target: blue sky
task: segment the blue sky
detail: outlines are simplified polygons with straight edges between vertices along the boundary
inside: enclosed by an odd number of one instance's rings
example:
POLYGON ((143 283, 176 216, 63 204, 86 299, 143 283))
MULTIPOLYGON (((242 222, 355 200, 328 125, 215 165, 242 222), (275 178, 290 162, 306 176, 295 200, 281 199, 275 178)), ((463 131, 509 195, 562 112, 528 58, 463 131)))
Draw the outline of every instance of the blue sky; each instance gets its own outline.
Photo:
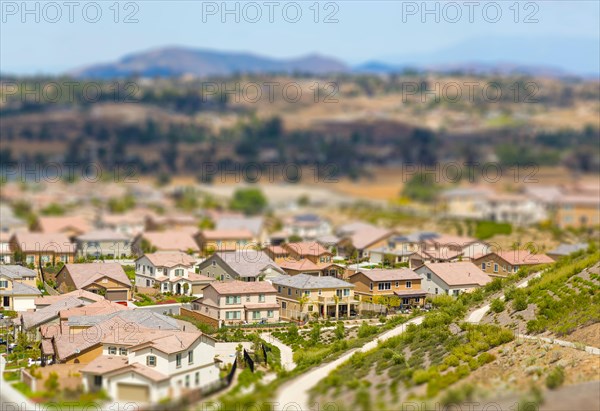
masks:
MULTIPOLYGON (((543 1, 518 3, 518 22, 515 22, 514 0, 496 2, 493 6, 483 2, 473 10, 473 21, 469 22, 469 10, 463 1, 454 2, 459 8, 449 6, 442 2, 427 2, 427 8, 439 7, 439 22, 435 22, 436 14, 421 15, 423 2, 379 1, 344 1, 319 3, 319 22, 315 22, 314 1, 282 2, 274 9, 274 22, 268 22, 268 8, 263 1, 256 1, 263 16, 257 23, 252 23, 256 9, 249 6, 243 11, 244 2, 238 2, 240 22, 235 22, 235 15, 209 14, 216 7, 221 9, 221 2, 177 1, 137 1, 126 7, 124 1, 119 4, 119 23, 114 22, 114 0, 98 1, 102 15, 96 24, 83 19, 82 7, 90 2, 80 1, 80 7, 75 9, 72 23, 68 21, 68 8, 60 6, 61 18, 54 24, 55 10, 50 8, 32 14, 22 15, 21 2, 3 2, 0 29, 0 72, 21 74, 58 73, 89 64, 114 61, 128 53, 170 45, 176 45, 234 51, 246 51, 273 57, 293 57, 314 52, 339 58, 351 64, 372 60, 386 60, 395 63, 436 61, 436 55, 450 63, 488 59, 561 66, 570 70, 597 72, 600 51, 596 45, 600 36, 600 3, 596 1, 543 1), (506 39, 493 42, 493 54, 485 50, 485 39, 506 39), (137 23, 123 23, 126 14, 133 12, 137 23), (295 15, 296 3, 303 14, 295 24, 291 22, 295 15), (327 23, 323 21, 330 12, 338 22, 327 23), (565 48, 575 53, 574 57, 564 58, 565 48), (458 9, 463 15, 457 22, 452 22, 458 9), (524 47, 535 48, 538 53, 528 53, 524 47), (281 10, 287 6, 286 21, 281 10), (502 14, 496 19, 497 5, 502 14), (529 14, 531 22, 524 22, 529 14), (471 51, 468 45, 476 43, 471 51)), ((89 5, 86 16, 91 21, 94 17, 95 9, 89 5)), ((234 8, 237 2, 229 2, 227 7, 234 8)), ((34 9, 36 2, 30 2, 27 7, 34 9)))

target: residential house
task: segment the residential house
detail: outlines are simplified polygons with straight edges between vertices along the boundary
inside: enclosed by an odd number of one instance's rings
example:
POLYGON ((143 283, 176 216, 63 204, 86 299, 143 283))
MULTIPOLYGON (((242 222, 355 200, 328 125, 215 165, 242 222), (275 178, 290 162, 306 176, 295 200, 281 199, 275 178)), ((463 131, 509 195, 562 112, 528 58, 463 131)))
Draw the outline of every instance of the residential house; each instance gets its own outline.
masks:
POLYGON ((462 187, 444 191, 440 196, 440 208, 445 216, 454 218, 482 220, 486 218, 487 202, 487 198, 494 193, 489 187, 475 186, 471 187, 462 187))
POLYGON ((292 236, 300 237, 304 240, 314 240, 317 238, 331 233, 331 226, 328 221, 315 214, 302 214, 288 217, 283 220, 283 228, 282 230, 286 235, 288 239, 292 236))
POLYGON ((215 340, 199 331, 171 331, 151 329, 140 327, 133 341, 106 333, 101 340, 102 353, 81 369, 84 389, 91 392, 103 389, 112 398, 117 401, 138 404, 158 403, 164 400, 179 398, 189 390, 206 388, 220 380, 220 370, 215 355, 215 340))
POLYGON ((279 263, 285 260, 290 260, 290 253, 286 248, 281 245, 271 245, 264 248, 263 252, 269 256, 275 263, 279 263))
POLYGON ((33 231, 36 231, 44 233, 60 233, 64 234, 71 239, 76 236, 93 230, 93 224, 89 219, 83 216, 39 216, 33 227, 33 231))
POLYGON ((24 267, 16 265, 2 265, 0 268, 0 307, 4 310, 25 311, 30 310, 35 308, 34 300, 42 294, 36 286, 36 280, 37 276, 36 272, 24 267))
POLYGON ((113 301, 127 301, 131 299, 132 285, 120 264, 116 263, 87 263, 83 264, 65 264, 56 275, 57 289, 64 293, 79 289, 83 289, 98 294, 102 295, 107 299, 113 301))
POLYGON ((200 315, 201 320, 220 326, 232 324, 265 322, 270 323, 279 321, 279 305, 276 297, 277 291, 269 281, 246 282, 234 280, 223 282, 213 282, 204 289, 202 298, 194 301, 192 307, 195 312, 200 315))
POLYGON ((587 250, 589 246, 587 243, 565 244, 563 243, 558 246, 552 250, 547 252, 546 255, 553 259, 555 261, 563 257, 569 256, 569 255, 580 251, 587 250))
POLYGON ((400 269, 383 269, 361 270, 350 276, 348 281, 355 285, 354 292, 360 301, 380 303, 384 302, 389 303, 398 298, 398 305, 407 306, 423 306, 427 292, 421 289, 421 277, 411 269, 405 268, 400 269))
POLYGON ((160 251, 176 251, 191 254, 199 254, 200 248, 194 237, 196 229, 189 228, 185 229, 177 229, 179 230, 157 231, 145 232, 137 236, 132 246, 132 250, 134 254, 140 256, 146 253, 152 253, 160 251))
POLYGON ((517 272, 522 267, 543 264, 554 263, 553 259, 544 254, 533 254, 527 250, 513 250, 509 251, 491 252, 472 261, 485 272, 491 276, 497 276, 504 277, 517 272))
POLYGON ((284 274, 282 268, 271 259, 267 254, 262 251, 248 249, 235 251, 217 252, 212 255, 199 265, 199 273, 221 281, 238 280, 246 282, 254 282, 269 279, 284 274))
POLYGON ((513 193, 492 193, 486 199, 483 219, 493 221, 509 223, 513 225, 523 226, 538 223, 548 218, 546 207, 535 199, 525 195, 513 193))
POLYGON ((413 270, 422 277, 421 289, 431 295, 435 295, 444 294, 456 296, 465 292, 472 292, 475 288, 483 286, 491 281, 490 277, 471 262, 456 262, 452 263, 428 263, 413 270))
POLYGON ((285 244, 281 246, 270 246, 265 249, 266 253, 276 258, 280 267, 289 275, 295 275, 301 273, 320 276, 322 275, 340 277, 344 271, 344 268, 332 262, 332 253, 329 251, 318 242, 299 242, 285 244))
POLYGON ((304 274, 300 274, 292 276, 285 275, 272 279, 272 283, 277 289, 277 298, 281 307, 281 317, 289 319, 301 319, 306 320, 311 315, 325 318, 349 316, 358 312, 359 301, 355 300, 354 295, 355 285, 331 276, 315 276, 304 274))
POLYGON ((386 229, 363 223, 358 223, 351 225, 347 225, 337 232, 342 238, 338 244, 337 249, 340 254, 349 257, 355 254, 358 259, 369 258, 371 250, 383 247, 390 247, 390 240, 398 234, 393 230, 386 229))
POLYGON ((251 231, 244 229, 230 229, 226 230, 203 230, 197 233, 195 238, 203 254, 208 255, 218 251, 232 251, 250 249, 253 245, 258 247, 258 243, 254 242, 254 237, 251 231))
POLYGON ((89 257, 98 258, 102 257, 117 258, 123 258, 132 255, 131 246, 131 238, 119 232, 105 229, 103 230, 94 230, 78 236, 75 239, 79 256, 84 257, 89 257))
POLYGON ((571 228, 583 228, 596 227, 600 226, 600 195, 596 194, 589 195, 585 194, 569 194, 561 197, 556 206, 555 222, 560 229, 571 228))
POLYGON ((252 233, 252 242, 262 244, 266 242, 268 238, 264 223, 264 217, 260 216, 250 216, 252 217, 245 216, 221 214, 215 220, 215 230, 218 231, 245 230, 252 233))
POLYGON ((0 232, 0 264, 11 264, 13 261, 13 253, 10 247, 10 240, 11 236, 8 233, 0 232))
POLYGON ((16 262, 21 261, 27 264, 40 265, 52 264, 53 265, 59 262, 65 263, 69 263, 74 261, 76 253, 76 246, 64 233, 52 233, 52 234, 32 232, 17 232, 10 238, 10 247, 12 251, 18 258, 16 262))
POLYGON ((138 287, 157 287, 161 292, 165 293, 170 292, 174 294, 197 295, 201 295, 203 289, 215 279, 196 273, 196 258, 187 254, 180 252, 159 252, 146 254, 135 261, 135 271, 136 277, 135 282, 138 287))
POLYGON ((130 238, 134 238, 145 231, 145 222, 146 216, 144 212, 139 210, 135 210, 121 214, 101 214, 98 226, 101 228, 118 232, 130 238))

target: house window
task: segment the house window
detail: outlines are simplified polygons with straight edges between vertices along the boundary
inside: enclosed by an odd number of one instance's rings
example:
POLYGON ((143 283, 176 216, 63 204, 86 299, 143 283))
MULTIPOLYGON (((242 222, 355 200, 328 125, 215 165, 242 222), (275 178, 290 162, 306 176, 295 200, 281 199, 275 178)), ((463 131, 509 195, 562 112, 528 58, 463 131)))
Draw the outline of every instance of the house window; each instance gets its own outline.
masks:
POLYGON ((241 312, 239 311, 227 311, 226 314, 226 319, 230 320, 234 320, 242 318, 241 317, 241 312))
POLYGON ((286 309, 287 307, 287 303, 284 301, 281 302, 282 306, 282 309, 286 309))
POLYGON ((346 297, 350 295, 350 289, 344 289, 343 292, 344 297, 346 297))
POLYGON ((184 270, 182 269, 177 269, 173 270, 175 271, 175 276, 179 277, 183 276, 184 272, 184 270))
POLYGON ((260 311, 253 311, 252 314, 252 318, 253 320, 257 320, 261 318, 261 314, 260 311))
POLYGON ((3 280, 1 281, 0 282, 0 288, 7 288, 8 286, 8 281, 4 280, 3 280))
POLYGON ((373 284, 374 283, 370 282, 369 287, 372 292, 373 289, 373 284))
POLYGON ((487 269, 486 268, 486 263, 485 262, 481 264, 482 271, 483 270, 487 269))
POLYGON ((291 288, 288 288, 287 291, 288 296, 291 296, 291 288))
POLYGON ((497 273, 498 271, 498 265, 496 262, 494 265, 494 272, 497 273))
POLYGON ((102 386, 102 375, 95 375, 94 378, 94 385, 98 387, 102 386))
POLYGON ((216 262, 214 259, 212 262, 212 266, 216 266, 216 262))
POLYGON ((428 272, 427 275, 427 280, 431 280, 431 273, 428 272))
POLYGON ((179 353, 177 354, 176 355, 176 367, 179 368, 182 366, 182 355, 183 354, 179 353))
POLYGON ((197 387, 200 383, 200 374, 201 373, 197 372, 195 374, 195 384, 197 387))
POLYGON ((309 305, 308 307, 308 311, 311 312, 313 311, 313 305, 309 305))
POLYGON ((193 351, 189 351, 188 354, 188 364, 193 364, 193 351))
POLYGON ((185 387, 188 388, 190 387, 190 375, 186 375, 185 378, 185 387))
POLYGON ((322 291, 320 288, 318 291, 318 295, 321 296, 322 295, 322 291))
POLYGON ((399 287, 399 283, 397 280, 395 283, 395 287, 398 288, 399 287))
POLYGON ((454 296, 458 296, 459 294, 459 290, 453 290, 453 294, 454 296))
POLYGON ((437 295, 439 292, 437 286, 435 289, 435 294, 437 295))
POLYGON ((282 287, 280 286, 278 286, 278 293, 281 293, 282 291, 282 287))
POLYGON ((233 304, 240 304, 241 302, 241 296, 227 296, 226 299, 226 304, 232 305, 233 304))
POLYGON ((412 282, 410 281, 406 281, 406 288, 412 288, 412 282))
POLYGON ((259 294, 259 302, 265 302, 265 295, 263 294, 259 294))
POLYGON ((109 355, 116 355, 117 351, 117 348, 113 346, 109 346, 111 347, 108 347, 108 351, 109 355))
POLYGON ((128 355, 127 354, 127 349, 122 347, 120 348, 119 349, 119 355, 124 356, 128 355))
POLYGON ((250 302, 251 300, 251 298, 249 294, 247 297, 246 295, 246 302, 250 302))
POLYGON ((156 356, 150 355, 149 357, 148 355, 146 361, 147 365, 152 367, 156 366, 156 356))
POLYGON ((309 291, 304 291, 304 295, 306 296, 310 296, 311 294, 311 292, 309 291))
POLYGON ((518 267, 516 266, 513 267, 513 271, 515 274, 518 270, 518 267))
POLYGON ((391 288, 391 283, 389 282, 381 282, 383 283, 378 283, 378 290, 381 291, 386 290, 390 290, 391 288))
POLYGON ((272 310, 268 310, 267 313, 267 317, 269 318, 273 318, 274 316, 274 311, 272 310))

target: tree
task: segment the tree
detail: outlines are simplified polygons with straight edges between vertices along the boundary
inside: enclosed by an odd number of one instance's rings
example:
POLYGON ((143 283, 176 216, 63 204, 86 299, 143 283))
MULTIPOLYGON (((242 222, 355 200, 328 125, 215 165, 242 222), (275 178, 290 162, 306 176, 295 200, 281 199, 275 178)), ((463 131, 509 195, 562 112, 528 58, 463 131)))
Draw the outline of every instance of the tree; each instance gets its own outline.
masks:
POLYGON ((58 378, 58 374, 55 372, 51 372, 48 377, 44 383, 44 386, 47 391, 51 393, 57 393, 58 390, 60 385, 59 382, 58 378))
POLYGON ((295 243, 302 242, 302 237, 299 236, 295 234, 292 235, 288 237, 288 242, 291 243, 295 243))
POLYGON ((345 334, 344 323, 341 321, 339 321, 336 326, 334 333, 337 340, 341 340, 344 338, 345 334))
POLYGON ((505 306, 504 302, 500 299, 496 298, 491 302, 490 307, 494 313, 499 313, 505 310, 505 306))
POLYGON ((263 212, 267 205, 267 199, 259 188, 245 188, 236 190, 230 203, 230 208, 233 210, 241 211, 245 214, 250 215, 255 215, 263 212))

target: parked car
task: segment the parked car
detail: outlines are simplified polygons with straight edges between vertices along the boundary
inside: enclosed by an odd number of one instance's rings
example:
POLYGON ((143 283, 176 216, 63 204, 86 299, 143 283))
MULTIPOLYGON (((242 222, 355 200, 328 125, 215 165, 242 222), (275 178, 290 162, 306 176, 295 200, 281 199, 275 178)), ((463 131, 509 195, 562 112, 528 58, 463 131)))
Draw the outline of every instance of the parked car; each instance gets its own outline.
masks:
POLYGON ((29 358, 28 361, 28 367, 30 367, 34 365, 41 365, 41 359, 33 360, 35 359, 29 358))

